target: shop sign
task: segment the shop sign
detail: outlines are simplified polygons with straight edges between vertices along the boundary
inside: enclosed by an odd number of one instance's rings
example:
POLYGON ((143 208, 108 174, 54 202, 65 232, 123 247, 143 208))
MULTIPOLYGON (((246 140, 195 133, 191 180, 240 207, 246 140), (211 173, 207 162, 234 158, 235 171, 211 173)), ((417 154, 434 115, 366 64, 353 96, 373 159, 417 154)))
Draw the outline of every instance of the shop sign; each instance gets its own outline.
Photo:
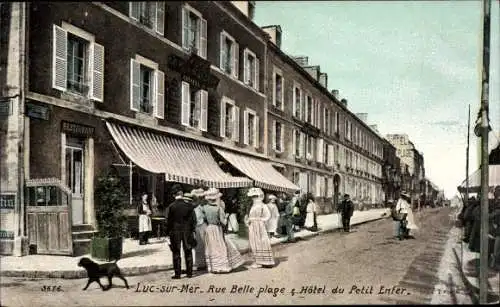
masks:
POLYGON ((209 61, 207 61, 195 54, 191 54, 190 58, 186 60, 178 56, 174 55, 170 55, 168 59, 168 64, 169 68, 180 73, 182 80, 191 84, 197 87, 207 90, 210 88, 216 88, 220 79, 211 74, 210 65, 211 65, 209 61))
POLYGON ((0 118, 6 118, 11 115, 12 115, 12 106, 11 108, 12 103, 11 103, 10 99, 0 99, 0 118))
POLYGON ((49 120, 49 107, 31 103, 26 103, 26 115, 31 118, 33 118, 45 120, 49 120))
POLYGON ((15 216, 14 211, 16 199, 16 195, 13 193, 2 193, 0 196, 0 239, 10 239, 14 237, 15 222, 15 216))
POLYGON ((94 135, 95 129, 96 128, 92 127, 75 123, 64 121, 62 121, 61 126, 61 128, 62 132, 77 136, 88 137, 90 137, 94 135))

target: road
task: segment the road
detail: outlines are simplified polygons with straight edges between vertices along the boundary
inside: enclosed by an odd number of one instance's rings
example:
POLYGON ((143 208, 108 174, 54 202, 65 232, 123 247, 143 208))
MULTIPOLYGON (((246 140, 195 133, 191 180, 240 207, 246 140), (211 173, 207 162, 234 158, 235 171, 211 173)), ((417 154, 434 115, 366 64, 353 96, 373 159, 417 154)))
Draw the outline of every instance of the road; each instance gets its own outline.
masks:
POLYGON ((393 223, 389 218, 357 226, 352 233, 329 233, 295 243, 273 247, 279 265, 270 269, 263 268, 255 269, 248 268, 228 274, 202 274, 190 279, 170 280, 172 272, 163 272, 147 275, 126 277, 131 287, 128 291, 117 278, 114 282, 115 287, 104 293, 94 282, 86 292, 81 290, 86 283, 86 279, 70 280, 27 280, 19 278, 2 278, 2 306, 28 306, 159 305, 189 305, 290 304, 413 304, 466 302, 467 296, 460 293, 464 288, 457 278, 450 279, 454 285, 444 278, 443 264, 451 265, 442 258, 452 225, 449 208, 429 209, 417 215, 420 230, 415 233, 415 239, 397 241, 392 237, 393 223), (55 292, 41 292, 42 285, 55 286, 55 292))

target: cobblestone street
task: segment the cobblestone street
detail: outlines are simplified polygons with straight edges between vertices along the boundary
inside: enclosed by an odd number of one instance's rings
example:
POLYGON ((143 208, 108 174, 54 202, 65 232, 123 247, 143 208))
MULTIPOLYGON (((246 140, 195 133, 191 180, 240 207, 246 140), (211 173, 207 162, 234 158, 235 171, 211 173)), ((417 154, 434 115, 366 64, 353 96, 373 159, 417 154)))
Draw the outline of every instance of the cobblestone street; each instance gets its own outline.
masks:
MULTIPOLYGON (((171 280, 168 272, 129 277, 130 290, 126 290, 119 279, 114 282, 114 287, 105 293, 94 282, 86 292, 80 291, 86 283, 86 279, 66 280, 57 279, 29 280, 18 278, 2 278, 2 306, 44 306, 137 305, 195 305, 274 304, 419 304, 435 301, 442 303, 469 303, 464 287, 455 277, 451 286, 448 280, 438 280, 438 271, 451 225, 449 208, 433 209, 417 214, 421 230, 415 234, 415 239, 397 241, 392 238, 393 223, 390 218, 357 226, 352 233, 329 233, 293 244, 283 245, 274 248, 275 256, 279 263, 274 269, 251 269, 248 265, 240 271, 222 275, 202 274, 191 279, 171 280), (60 292, 41 292, 43 285, 60 287, 60 292), (449 287, 435 290, 437 284, 449 287)), ((247 264, 252 263, 246 254, 247 264)))

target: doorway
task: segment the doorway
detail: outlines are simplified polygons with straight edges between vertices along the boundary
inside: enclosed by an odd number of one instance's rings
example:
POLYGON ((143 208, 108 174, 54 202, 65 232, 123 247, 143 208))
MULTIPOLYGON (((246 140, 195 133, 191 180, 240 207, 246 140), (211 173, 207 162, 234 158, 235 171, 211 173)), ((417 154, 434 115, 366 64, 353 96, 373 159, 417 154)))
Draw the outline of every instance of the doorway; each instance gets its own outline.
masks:
POLYGON ((70 189, 72 193, 72 225, 80 225, 85 224, 84 192, 85 174, 85 154, 85 139, 69 137, 68 136, 65 147, 65 168, 66 174, 65 178, 66 182, 65 183, 70 189))
POLYGON ((340 195, 339 194, 340 180, 340 176, 337 174, 335 174, 333 178, 334 192, 333 198, 334 200, 334 210, 337 210, 338 208, 340 195))

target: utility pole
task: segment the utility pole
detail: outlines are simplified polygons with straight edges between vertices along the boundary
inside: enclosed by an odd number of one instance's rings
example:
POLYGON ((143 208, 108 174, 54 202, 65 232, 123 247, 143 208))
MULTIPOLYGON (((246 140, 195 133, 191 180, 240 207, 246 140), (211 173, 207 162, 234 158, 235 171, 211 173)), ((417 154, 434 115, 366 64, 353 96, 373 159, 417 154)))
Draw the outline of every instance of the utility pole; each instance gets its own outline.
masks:
POLYGON ((481 221, 480 244, 480 276, 479 285, 480 287, 479 304, 487 304, 488 290, 488 222, 489 212, 488 203, 489 175, 488 146, 489 122, 488 114, 489 112, 489 79, 490 45, 490 22, 491 0, 483 0, 483 45, 482 68, 482 79, 481 102, 480 115, 481 113, 481 198, 481 221))

